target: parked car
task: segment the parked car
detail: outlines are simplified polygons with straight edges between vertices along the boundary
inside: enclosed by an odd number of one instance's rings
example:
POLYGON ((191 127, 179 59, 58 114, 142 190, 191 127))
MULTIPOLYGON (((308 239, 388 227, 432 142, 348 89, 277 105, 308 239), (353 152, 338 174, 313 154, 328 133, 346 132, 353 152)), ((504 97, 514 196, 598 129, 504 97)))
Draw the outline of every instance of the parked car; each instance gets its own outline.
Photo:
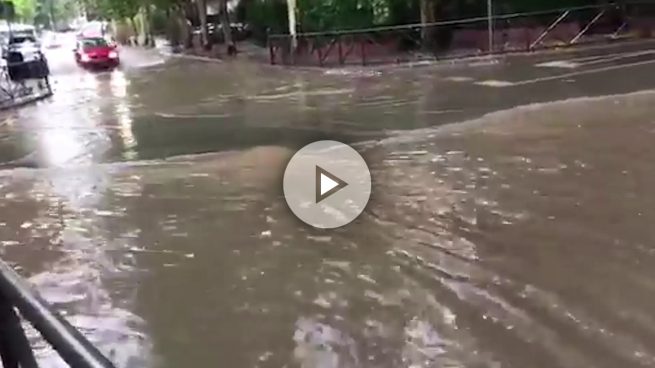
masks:
POLYGON ((22 81, 28 79, 41 79, 46 78, 49 74, 49 69, 47 61, 41 50, 34 27, 29 25, 16 24, 6 25, 0 26, 0 43, 1 53, 0 64, 6 69, 11 80, 16 81, 22 81))
POLYGON ((92 38, 81 38, 77 40, 76 48, 74 49, 75 59, 78 64, 84 67, 117 67, 120 63, 119 53, 115 45, 108 42, 105 38, 99 37, 94 37, 92 38))
POLYGON ((10 54, 18 54, 21 56, 17 60, 26 62, 40 59, 43 57, 40 46, 36 39, 30 36, 24 36, 21 35, 17 36, 12 36, 8 41, 8 43, 2 46, 2 55, 6 60, 10 54))
POLYGON ((7 60, 9 53, 20 54, 20 56, 16 55, 13 55, 14 59, 26 62, 42 58, 41 49, 34 26, 19 24, 11 24, 11 26, 5 24, 0 27, 0 46, 2 49, 2 58, 7 60))

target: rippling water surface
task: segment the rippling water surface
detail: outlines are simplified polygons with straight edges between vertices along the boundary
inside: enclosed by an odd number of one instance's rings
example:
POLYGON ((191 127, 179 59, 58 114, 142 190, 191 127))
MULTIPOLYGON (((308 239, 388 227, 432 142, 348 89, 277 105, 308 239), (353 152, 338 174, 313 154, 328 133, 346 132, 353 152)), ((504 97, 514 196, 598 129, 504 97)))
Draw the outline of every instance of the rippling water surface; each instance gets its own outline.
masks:
MULTIPOLYGON (((652 169, 655 147, 654 92, 527 105, 456 124, 372 135, 344 123, 333 133, 347 138, 367 159, 374 179, 373 197, 365 213, 351 225, 336 231, 314 231, 292 216, 281 195, 280 174, 296 143, 326 133, 322 128, 276 145, 273 138, 219 149, 208 140, 204 155, 171 146, 170 153, 196 153, 162 160, 161 145, 143 143, 144 138, 166 143, 178 132, 196 133, 166 125, 165 119, 185 120, 220 119, 214 105, 187 105, 182 95, 177 107, 156 106, 170 90, 130 91, 134 96, 124 121, 149 150, 126 146, 113 153, 127 162, 92 164, 76 155, 75 164, 5 170, 0 173, 0 253, 32 281, 36 288, 121 367, 572 367, 655 367, 655 226, 655 176, 652 169), (157 121, 174 133, 157 133, 157 121)), ((257 93, 244 90, 227 99, 220 115, 234 113, 251 122, 266 112, 304 119, 297 109, 316 109, 335 121, 353 111, 337 102, 353 94, 352 86, 330 85, 299 95, 297 87, 257 93), (313 103, 288 106, 300 98, 308 98, 313 103)), ((368 104, 398 117, 415 108, 413 97, 398 101, 386 86, 385 93, 367 97, 352 107, 361 118, 368 104)), ((31 332, 44 366, 60 366, 55 354, 31 332)), ((99 122, 113 126, 106 139, 120 133, 120 113, 99 122)), ((61 110, 72 119, 58 124, 83 121, 75 110, 61 110)), ((108 90, 121 94, 115 74, 108 90)), ((414 115, 407 124, 425 125, 414 115)), ((110 149, 100 161, 113 161, 110 149)), ((249 136, 235 133, 233 143, 249 136)))

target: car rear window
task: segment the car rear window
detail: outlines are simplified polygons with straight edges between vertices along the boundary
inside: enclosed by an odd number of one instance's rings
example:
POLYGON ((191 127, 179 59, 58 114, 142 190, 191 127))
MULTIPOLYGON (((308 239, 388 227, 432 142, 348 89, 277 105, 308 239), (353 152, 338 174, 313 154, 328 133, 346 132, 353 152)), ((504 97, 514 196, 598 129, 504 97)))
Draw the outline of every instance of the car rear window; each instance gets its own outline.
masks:
POLYGON ((86 39, 82 40, 82 45, 84 48, 103 47, 108 45, 107 41, 105 39, 101 38, 94 38, 90 39, 86 39))

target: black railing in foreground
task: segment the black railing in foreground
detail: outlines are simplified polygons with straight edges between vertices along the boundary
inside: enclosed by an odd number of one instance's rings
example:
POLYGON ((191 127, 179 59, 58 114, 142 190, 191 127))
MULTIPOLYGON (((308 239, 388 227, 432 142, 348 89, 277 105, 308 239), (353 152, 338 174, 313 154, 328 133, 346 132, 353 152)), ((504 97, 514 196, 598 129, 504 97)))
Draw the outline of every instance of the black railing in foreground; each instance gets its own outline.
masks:
POLYGON ((3 368, 31 368, 38 367, 34 354, 20 322, 19 316, 23 318, 33 326, 71 368, 114 368, 113 364, 96 349, 85 337, 57 313, 50 308, 47 303, 38 296, 9 265, 0 260, 0 360, 3 368))
POLYGON ((19 106, 45 98, 52 95, 52 90, 49 79, 50 72, 47 61, 43 55, 39 52, 36 58, 32 57, 31 60, 23 60, 23 56, 21 52, 11 51, 3 51, 3 56, 0 60, 0 110, 19 106))
POLYGON ((342 31, 300 33, 293 37, 288 34, 272 34, 267 37, 271 64, 332 66, 337 65, 398 63, 424 60, 447 59, 513 52, 526 52, 543 49, 635 38, 647 38, 655 36, 655 1, 625 2, 524 13, 505 14, 422 24, 413 24, 342 31), (488 33, 490 19, 492 34, 488 33))

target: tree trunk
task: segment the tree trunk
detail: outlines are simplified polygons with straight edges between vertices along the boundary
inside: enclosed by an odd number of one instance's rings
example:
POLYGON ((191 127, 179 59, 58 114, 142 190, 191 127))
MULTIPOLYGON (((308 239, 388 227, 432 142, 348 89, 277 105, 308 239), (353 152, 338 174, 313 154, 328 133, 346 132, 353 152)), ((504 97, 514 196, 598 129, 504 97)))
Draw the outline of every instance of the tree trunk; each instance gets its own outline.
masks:
POLYGON ((201 43, 203 47, 207 50, 209 49, 211 45, 209 39, 207 17, 207 9, 206 0, 196 0, 196 4, 197 4, 201 30, 201 43))
POLYGON ((180 36, 182 32, 181 29, 178 14, 176 8, 172 8, 166 9, 166 26, 167 38, 174 51, 181 43, 181 38, 180 36))
POLYGON ((191 18, 192 8, 188 3, 183 3, 178 10, 176 9, 175 15, 179 23, 178 24, 180 28, 184 49, 191 49, 193 46, 193 31, 192 26, 189 20, 191 18))
POLYGON ((296 18, 297 12, 297 4, 296 0, 287 0, 288 18, 289 29, 289 33, 291 36, 291 46, 294 51, 297 47, 297 16, 296 18))
MULTIPOLYGON (((421 23, 423 24, 432 23, 436 22, 436 4, 437 0, 420 0, 421 23)), ((432 45, 435 32, 434 31, 434 27, 422 27, 421 32, 421 36, 423 43, 426 48, 432 45)))
POLYGON ((54 14, 54 0, 51 0, 49 3, 48 16, 49 14, 49 21, 51 28, 51 30, 56 32, 56 28, 57 28, 56 22, 54 14))
POLYGON ((233 37, 230 22, 228 9, 227 4, 227 0, 219 0, 220 9, 219 10, 221 26, 223 33, 224 39, 227 49, 227 54, 232 55, 236 54, 237 50, 233 37))
POLYGON ((129 19, 132 29, 133 36, 131 37, 130 37, 133 41, 132 40, 133 45, 131 46, 138 46, 139 42, 138 41, 138 33, 139 35, 138 29, 136 23, 135 16, 131 17, 129 19))
POLYGON ((150 4, 145 4, 144 9, 145 23, 144 27, 145 39, 145 46, 150 47, 155 47, 154 36, 153 38, 152 29, 152 20, 151 13, 150 4))

